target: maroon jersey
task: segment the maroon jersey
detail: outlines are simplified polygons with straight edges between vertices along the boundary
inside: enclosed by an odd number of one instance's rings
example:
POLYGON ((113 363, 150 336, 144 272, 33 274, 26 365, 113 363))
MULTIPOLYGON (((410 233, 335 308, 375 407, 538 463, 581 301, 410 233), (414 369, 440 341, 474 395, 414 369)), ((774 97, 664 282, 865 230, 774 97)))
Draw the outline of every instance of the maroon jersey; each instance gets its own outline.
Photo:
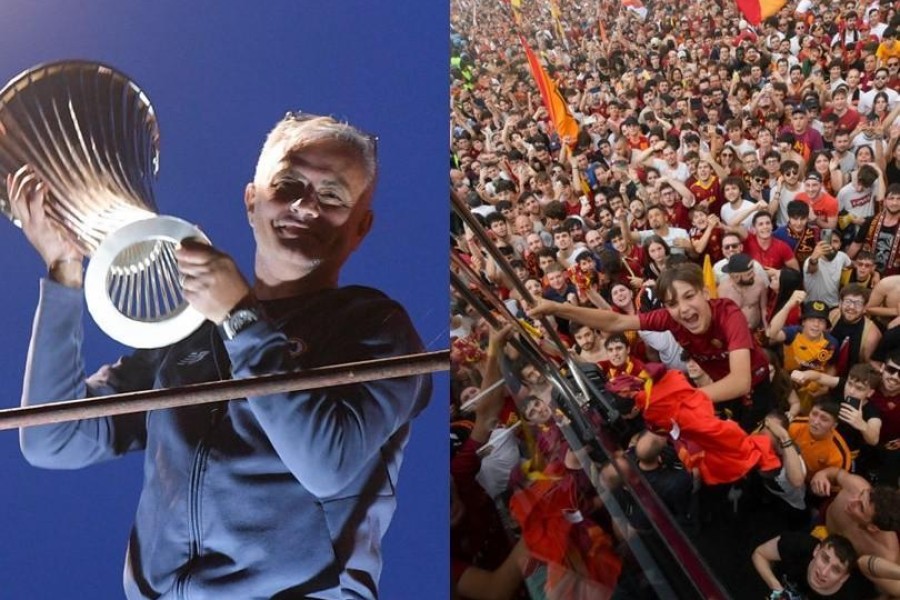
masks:
POLYGON ((701 334, 691 333, 677 322, 669 313, 667 309, 659 309, 639 315, 641 330, 660 331, 671 331, 676 340, 691 356, 713 381, 718 381, 730 373, 729 354, 731 350, 750 349, 752 384, 756 385, 768 378, 768 360, 750 331, 749 324, 737 304, 729 299, 714 299, 709 301, 712 314, 709 330, 701 334))

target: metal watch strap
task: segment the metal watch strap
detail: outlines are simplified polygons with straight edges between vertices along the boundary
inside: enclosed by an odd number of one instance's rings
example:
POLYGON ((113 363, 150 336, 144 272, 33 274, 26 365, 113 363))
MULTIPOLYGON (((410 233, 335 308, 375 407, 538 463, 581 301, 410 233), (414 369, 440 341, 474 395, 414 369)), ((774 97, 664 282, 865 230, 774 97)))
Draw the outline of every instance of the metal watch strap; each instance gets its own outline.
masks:
POLYGON ((241 301, 226 317, 220 326, 222 332, 226 340, 231 340, 243 330, 252 324, 264 318, 264 314, 261 306, 256 299, 251 294, 246 299, 241 301))

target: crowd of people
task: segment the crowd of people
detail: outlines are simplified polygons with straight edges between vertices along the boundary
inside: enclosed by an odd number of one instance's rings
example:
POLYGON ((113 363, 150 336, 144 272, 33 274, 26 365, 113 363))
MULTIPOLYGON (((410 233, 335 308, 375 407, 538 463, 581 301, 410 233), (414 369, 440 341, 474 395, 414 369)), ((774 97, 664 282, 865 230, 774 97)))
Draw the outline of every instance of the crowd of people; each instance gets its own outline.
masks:
POLYGON ((450 135, 452 294, 451 303, 451 530, 454 596, 461 598, 646 598, 659 593, 635 547, 658 537, 634 491, 635 477, 650 487, 732 597, 900 597, 900 142, 900 2, 793 0, 757 26, 749 23, 732 0, 585 3, 567 0, 492 2, 453 0, 451 4, 450 135), (571 360, 592 375, 602 398, 581 404, 566 390, 571 360), (578 132, 561 136, 558 109, 545 104, 554 93, 564 102, 578 132), (553 85, 542 94, 525 49, 534 50, 553 85), (611 436, 620 446, 616 452, 597 452, 596 440, 611 436))

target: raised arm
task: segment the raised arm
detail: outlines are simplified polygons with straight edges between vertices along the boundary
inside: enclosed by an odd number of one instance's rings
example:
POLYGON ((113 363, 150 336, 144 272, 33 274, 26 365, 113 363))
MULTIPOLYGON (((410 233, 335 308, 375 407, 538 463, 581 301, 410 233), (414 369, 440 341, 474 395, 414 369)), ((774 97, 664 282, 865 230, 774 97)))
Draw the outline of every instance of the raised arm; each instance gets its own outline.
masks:
POLYGON ((637 316, 619 314, 610 310, 596 309, 575 306, 568 303, 559 303, 543 299, 535 299, 533 306, 527 310, 528 315, 534 318, 552 315, 583 324, 596 329, 600 329, 606 332, 622 332, 632 330, 638 330, 641 322, 637 316))
POLYGON ((784 342, 786 338, 784 330, 788 315, 795 306, 800 304, 806 299, 806 292, 802 290, 796 290, 780 310, 771 319, 767 332, 767 336, 770 342, 784 342))

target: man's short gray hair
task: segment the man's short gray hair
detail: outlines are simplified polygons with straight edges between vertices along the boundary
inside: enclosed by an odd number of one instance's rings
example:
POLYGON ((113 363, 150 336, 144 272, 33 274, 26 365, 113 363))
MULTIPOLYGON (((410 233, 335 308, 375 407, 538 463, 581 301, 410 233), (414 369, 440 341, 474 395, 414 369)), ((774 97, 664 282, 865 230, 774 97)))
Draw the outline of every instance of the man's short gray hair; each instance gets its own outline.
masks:
POLYGON ((344 147, 359 158, 367 176, 367 186, 362 196, 371 196, 377 175, 377 138, 361 131, 348 123, 339 121, 330 116, 314 115, 315 114, 289 112, 269 133, 263 145, 254 175, 254 182, 269 184, 265 181, 269 170, 273 169, 282 158, 288 154, 301 151, 306 147, 323 142, 332 142, 344 147))

